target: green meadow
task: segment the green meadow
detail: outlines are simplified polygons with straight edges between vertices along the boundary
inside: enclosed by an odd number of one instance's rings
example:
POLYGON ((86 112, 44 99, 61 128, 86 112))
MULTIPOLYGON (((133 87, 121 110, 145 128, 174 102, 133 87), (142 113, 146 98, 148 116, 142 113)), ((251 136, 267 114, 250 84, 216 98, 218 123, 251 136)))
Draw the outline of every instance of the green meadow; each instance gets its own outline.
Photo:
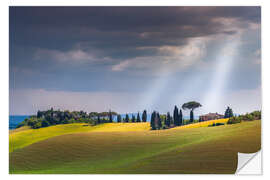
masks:
POLYGON ((261 120, 255 120, 236 124, 211 127, 181 128, 176 128, 152 131, 149 127, 149 123, 108 123, 95 126, 90 126, 86 124, 71 124, 51 126, 46 128, 35 129, 31 129, 23 127, 10 132, 10 142, 9 165, 11 174, 91 174, 113 174, 117 173, 136 174, 170 174, 187 173, 185 174, 197 173, 201 174, 208 173, 219 173, 226 174, 235 172, 237 165, 237 152, 248 153, 252 153, 258 151, 261 146, 261 120))

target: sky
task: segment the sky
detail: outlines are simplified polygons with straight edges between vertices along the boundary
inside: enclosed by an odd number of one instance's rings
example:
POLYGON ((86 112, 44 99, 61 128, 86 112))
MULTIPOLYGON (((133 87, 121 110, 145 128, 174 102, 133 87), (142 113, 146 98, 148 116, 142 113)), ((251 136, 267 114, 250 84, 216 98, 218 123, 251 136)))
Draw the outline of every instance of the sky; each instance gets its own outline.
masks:
MULTIPOLYGON (((217 112, 223 114, 227 106, 231 106, 235 113, 239 114, 261 109, 261 7, 240 6, 236 7, 193 7, 183 7, 10 7, 9 12, 9 106, 11 115, 26 115, 34 114, 39 110, 46 110, 51 107, 63 110, 83 110, 87 112, 99 112, 111 110, 121 113, 141 112, 145 109, 149 112, 156 110, 162 113, 171 112, 176 104, 180 108, 184 102, 195 101, 202 103, 202 107, 194 111, 196 115, 211 112, 217 112)), ((183 111, 187 115, 189 111, 183 111)))

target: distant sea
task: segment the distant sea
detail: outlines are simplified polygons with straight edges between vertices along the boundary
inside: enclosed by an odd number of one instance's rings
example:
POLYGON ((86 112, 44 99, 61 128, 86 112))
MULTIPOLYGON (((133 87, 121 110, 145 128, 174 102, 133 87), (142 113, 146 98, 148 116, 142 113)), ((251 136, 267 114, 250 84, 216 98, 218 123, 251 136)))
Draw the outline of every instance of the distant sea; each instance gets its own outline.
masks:
POLYGON ((9 118, 9 129, 15 129, 18 124, 24 120, 24 119, 30 117, 27 115, 10 115, 9 118))

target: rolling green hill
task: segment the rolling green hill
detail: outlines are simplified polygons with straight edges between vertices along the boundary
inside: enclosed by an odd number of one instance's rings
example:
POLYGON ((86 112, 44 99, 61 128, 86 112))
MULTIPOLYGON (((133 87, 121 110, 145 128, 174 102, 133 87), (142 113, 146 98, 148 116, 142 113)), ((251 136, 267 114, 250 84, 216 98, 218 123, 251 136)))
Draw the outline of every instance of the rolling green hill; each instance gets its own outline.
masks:
POLYGON ((250 153, 259 151, 261 143, 261 120, 255 120, 257 121, 245 122, 238 124, 213 127, 183 128, 174 128, 166 130, 149 131, 149 123, 113 123, 96 126, 85 126, 85 124, 75 124, 55 126, 36 130, 28 129, 10 133, 10 173, 18 174, 25 173, 70 173, 74 174, 81 173, 160 173, 164 174, 177 173, 234 173, 237 166, 237 152, 250 153))
POLYGON ((48 127, 46 128, 34 129, 24 126, 20 128, 13 130, 11 130, 9 138, 9 151, 12 152, 18 148, 22 148, 29 145, 42 140, 61 135, 74 133, 89 132, 96 131, 96 132, 100 131, 104 132, 109 131, 139 131, 148 130, 150 129, 149 124, 150 123, 107 123, 95 126, 92 126, 88 124, 84 123, 76 123, 72 124, 58 125, 48 127))

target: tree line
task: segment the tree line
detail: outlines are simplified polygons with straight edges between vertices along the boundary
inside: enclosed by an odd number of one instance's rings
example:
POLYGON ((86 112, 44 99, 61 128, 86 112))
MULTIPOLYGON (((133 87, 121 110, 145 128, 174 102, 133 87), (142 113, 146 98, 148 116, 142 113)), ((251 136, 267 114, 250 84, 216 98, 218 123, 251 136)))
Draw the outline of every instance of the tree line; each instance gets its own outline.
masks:
MULTIPOLYGON (((65 111, 55 110, 52 108, 48 110, 44 111, 38 110, 37 114, 27 118, 17 126, 17 128, 23 126, 29 126, 35 129, 43 127, 46 127, 59 124, 82 123, 88 123, 94 125, 105 123, 112 123, 115 116, 116 116, 116 122, 121 123, 119 122, 126 123, 130 122, 134 123, 145 122, 147 121, 147 112, 148 111, 144 110, 141 117, 139 111, 136 117, 133 113, 130 118, 127 113, 123 119, 120 114, 110 110, 107 112, 92 112, 88 113, 83 111, 65 111)), ((177 105, 175 107, 173 117, 171 117, 169 113, 167 115, 159 115, 159 112, 154 111, 151 116, 151 125, 152 129, 161 129, 164 123, 166 127, 170 127, 172 123, 175 126, 179 126, 183 124, 183 117, 181 108, 178 113, 177 105)), ((187 109, 191 110, 190 115, 190 122, 193 122, 193 110, 201 106, 199 102, 192 101, 182 105, 182 109, 187 109)))
POLYGON ((243 121, 247 121, 260 120, 261 118, 261 111, 252 111, 254 112, 244 114, 237 116, 231 116, 228 121, 227 124, 232 124, 241 123, 243 121))
POLYGON ((128 114, 124 115, 126 116, 122 118, 120 114, 117 115, 117 120, 115 120, 119 123, 126 123, 130 122, 134 123, 145 122, 147 121, 147 112, 145 109, 142 114, 142 117, 141 117, 139 112, 138 112, 136 117, 133 113, 131 116, 131 119, 128 114))
POLYGON ((180 109, 175 105, 173 112, 173 116, 170 115, 170 112, 167 112, 167 115, 160 115, 159 112, 156 111, 152 112, 151 116, 151 120, 150 125, 152 130, 165 129, 172 127, 184 125, 183 119, 183 115, 182 110, 183 109, 184 110, 190 110, 190 116, 189 123, 193 123, 194 121, 194 112, 193 114, 194 109, 198 108, 202 106, 199 102, 194 101, 190 101, 190 102, 185 103, 182 105, 182 109, 180 107, 180 109))
POLYGON ((130 120, 128 113, 125 117, 126 118, 121 118, 121 115, 115 112, 110 110, 107 112, 92 112, 88 113, 83 111, 72 111, 72 112, 65 110, 67 111, 54 110, 52 107, 50 110, 42 111, 38 110, 37 114, 25 119, 20 123, 18 124, 16 128, 18 128, 22 126, 29 126, 34 129, 60 124, 81 123, 88 123, 92 125, 96 125, 106 123, 112 123, 115 116, 117 116, 116 121, 119 122, 146 122, 147 120, 147 112, 145 109, 142 114, 142 119, 138 111, 136 118, 133 114, 130 120))
POLYGON ((112 111, 106 112, 99 112, 101 113, 96 112, 92 112, 88 113, 83 111, 73 111, 71 112, 67 110, 66 111, 54 110, 52 107, 51 109, 46 111, 42 111, 38 110, 37 114, 25 119, 24 121, 17 125, 17 128, 23 126, 29 126, 35 129, 43 127, 47 127, 53 125, 61 124, 80 123, 88 123, 93 125, 112 122, 112 116, 113 116, 117 115, 117 113, 112 111))
MULTIPOLYGON (((35 129, 43 127, 47 127, 53 125, 61 124, 80 123, 88 123, 92 125, 96 125, 104 123, 113 123, 116 116, 116 123, 138 123, 147 121, 147 112, 148 111, 144 110, 141 116, 138 111, 137 115, 132 114, 131 117, 127 114, 123 117, 119 114, 115 112, 110 110, 107 112, 92 112, 88 113, 83 111, 67 111, 54 110, 52 107, 50 110, 44 111, 38 111, 36 115, 31 116, 27 118, 16 127, 29 126, 35 129)), ((152 111, 150 121, 150 126, 152 130, 167 129, 172 127, 181 126, 187 123, 184 119, 182 110, 190 110, 190 117, 188 123, 194 123, 194 110, 202 106, 199 102, 192 101, 185 103, 179 109, 175 104, 172 116, 169 111, 167 114, 161 114, 157 111, 152 111)), ((256 111, 250 114, 242 115, 238 117, 234 117, 232 109, 228 106, 223 117, 230 118, 229 123, 234 123, 242 120, 251 119, 256 119, 260 118, 260 114, 256 111)))

